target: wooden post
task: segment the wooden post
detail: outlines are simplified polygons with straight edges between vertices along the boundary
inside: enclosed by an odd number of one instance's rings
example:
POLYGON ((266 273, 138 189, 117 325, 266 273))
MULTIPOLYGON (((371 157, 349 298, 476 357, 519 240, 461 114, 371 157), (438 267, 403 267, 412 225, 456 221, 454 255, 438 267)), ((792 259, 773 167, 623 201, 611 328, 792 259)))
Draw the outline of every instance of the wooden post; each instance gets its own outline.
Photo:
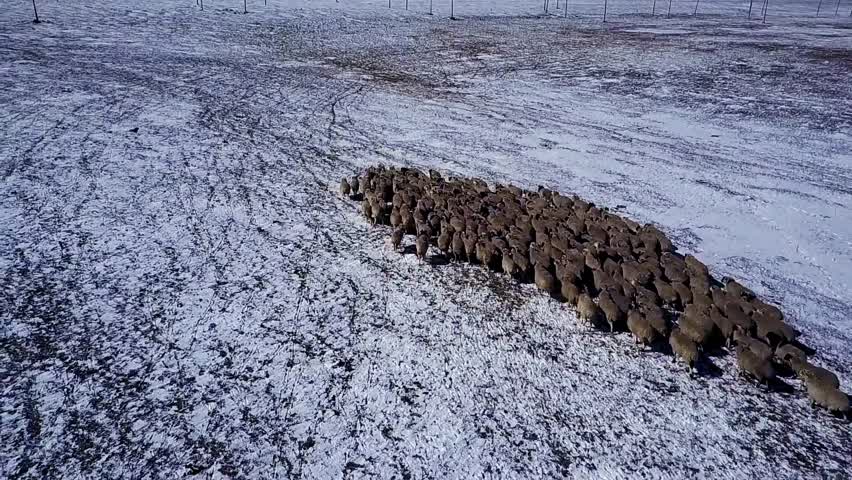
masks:
POLYGON ((656 0, 653 1, 652 12, 652 16, 656 15, 655 14, 655 12, 656 0))
POLYGON ((697 15, 697 11, 700 0, 696 0, 696 2, 693 15, 697 15))
POLYGON ((671 17, 670 16, 672 3, 672 0, 669 1, 669 2, 667 14, 667 18, 671 17))
POLYGON ((454 0, 451 0, 451 14, 450 19, 454 19, 454 0))
POLYGON ((33 5, 34 13, 35 19, 34 17, 33 23, 37 24, 40 23, 40 19, 39 19, 36 5, 35 0, 32 1, 33 5))
POLYGON ((245 14, 249 13, 247 11, 247 0, 244 0, 244 14, 245 14))
POLYGON ((818 17, 820 12, 822 1, 823 0, 819 0, 818 7, 816 15, 818 17))
POLYGON ((768 9, 768 0, 765 0, 764 5, 763 18, 762 23, 766 24, 765 23, 766 21, 766 17, 768 9))
POLYGON ((405 3, 405 10, 408 10, 408 0, 406 0, 405 3))
POLYGON ((603 23, 606 23, 607 5, 607 0, 603 0, 605 1, 603 17, 603 23))
POLYGON ((429 15, 433 15, 433 0, 430 0, 430 4, 429 15))
POLYGON ((837 3, 836 7, 835 16, 837 16, 839 11, 840 0, 838 0, 837 3))
POLYGON ((754 0, 750 0, 750 4, 748 14, 748 18, 750 21, 752 11, 753 1, 754 0))

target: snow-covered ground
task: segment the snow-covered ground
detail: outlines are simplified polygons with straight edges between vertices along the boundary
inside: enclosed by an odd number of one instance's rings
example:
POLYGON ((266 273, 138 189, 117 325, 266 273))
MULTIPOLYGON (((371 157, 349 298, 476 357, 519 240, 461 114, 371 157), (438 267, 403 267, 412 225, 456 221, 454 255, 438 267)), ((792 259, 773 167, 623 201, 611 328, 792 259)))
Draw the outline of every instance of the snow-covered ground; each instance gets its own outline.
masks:
POLYGON ((704 1, 693 18, 694 2, 659 2, 651 17, 652 2, 609 1, 607 24, 601 24, 602 3, 570 1, 542 17, 543 1, 457 1, 452 22, 447 0, 434 1, 435 16, 427 16, 428 1, 365 1, 251 1, 244 16, 241 1, 206 0, 203 13, 189 0, 38 1, 43 24, 31 25, 31 2, 15 0, 0 12, 0 478, 175 478, 179 476, 265 478, 551 478, 555 477, 738 478, 848 477, 852 456, 851 425, 810 408, 797 380, 784 392, 769 392, 737 378, 730 356, 713 357, 701 377, 691 378, 664 354, 637 351, 627 336, 589 332, 577 326, 573 312, 529 287, 467 265, 429 265, 390 251, 382 228, 372 228, 335 192, 338 179, 377 162, 425 167, 529 187, 542 184, 614 207, 639 220, 657 223, 687 252, 694 252, 719 276, 729 274, 780 305, 817 353, 814 361, 838 371, 845 391, 852 390, 852 23, 849 1, 825 3, 815 19, 817 2, 770 1, 766 24, 745 19, 749 2, 704 1))

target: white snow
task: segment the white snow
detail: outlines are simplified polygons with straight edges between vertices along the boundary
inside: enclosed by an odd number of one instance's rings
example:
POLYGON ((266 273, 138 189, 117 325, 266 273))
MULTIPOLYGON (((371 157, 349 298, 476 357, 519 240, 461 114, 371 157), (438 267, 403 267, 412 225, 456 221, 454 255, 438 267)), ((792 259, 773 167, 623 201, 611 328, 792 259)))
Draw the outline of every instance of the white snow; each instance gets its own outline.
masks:
POLYGON ((449 1, 436 1, 430 18, 426 0, 402 1, 332 0, 250 2, 207 0, 202 13, 191 0, 76 2, 38 1, 42 24, 32 25, 29 1, 4 5, 0 19, 0 477, 32 478, 214 477, 547 478, 559 477, 798 478, 844 477, 852 456, 849 423, 810 409, 797 380, 788 392, 768 392, 737 378, 730 356, 713 357, 705 375, 692 379, 664 353, 638 352, 626 336, 590 332, 577 326, 572 310, 526 286, 468 265, 432 265, 390 251, 383 228, 371 228, 335 190, 338 180, 377 162, 430 168, 533 188, 539 184, 578 194, 665 229, 684 252, 695 252, 717 276, 731 275, 779 305, 817 351, 814 361, 838 372, 845 390, 852 390, 852 191, 850 19, 827 4, 817 19, 815 2, 770 1, 766 24, 745 18, 749 2, 702 2, 693 18, 694 2, 656 3, 613 0, 602 25, 602 2, 568 2, 568 18, 550 2, 551 16, 541 16, 543 1, 458 0, 455 21, 448 20, 449 1))

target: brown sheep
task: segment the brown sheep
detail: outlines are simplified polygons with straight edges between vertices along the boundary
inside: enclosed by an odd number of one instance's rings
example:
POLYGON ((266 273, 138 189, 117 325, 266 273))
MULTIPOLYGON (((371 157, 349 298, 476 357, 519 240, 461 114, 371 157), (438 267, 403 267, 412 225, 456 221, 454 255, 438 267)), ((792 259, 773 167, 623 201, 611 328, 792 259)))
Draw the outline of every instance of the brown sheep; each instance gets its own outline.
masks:
POLYGON ((806 354, 802 350, 795 346, 791 344, 786 344, 776 348, 775 353, 775 358, 781 362, 790 365, 790 359, 795 358, 801 360, 806 360, 806 354))
POLYGON ((736 344, 750 350, 755 354, 762 359, 767 360, 771 359, 773 355, 773 352, 770 346, 759 340, 749 336, 740 330, 734 330, 733 339, 736 344))
POLYGON ((455 260, 457 261, 465 255, 465 248, 462 234, 460 231, 456 231, 453 235, 452 244, 452 252, 455 260))
POLYGON ((609 292, 604 290, 599 297, 599 306, 605 317, 610 327, 610 331, 614 332, 616 322, 620 322, 623 314, 619 307, 613 300, 609 292))
POLYGON ((745 314, 737 302, 728 302, 724 311, 727 318, 738 328, 749 333, 754 328, 754 323, 750 317, 745 314))
POLYGON ((679 319, 679 327, 684 334, 699 346, 703 346, 708 343, 712 336, 713 330, 715 326, 706 313, 691 315, 685 314, 679 319))
POLYGON ((397 228, 392 232, 391 240, 392 246, 395 251, 398 251, 404 236, 405 231, 401 228, 397 228))
POLYGON ((806 381, 808 396, 812 406, 817 405, 826 409, 833 413, 847 414, 850 409, 849 399, 847 395, 829 384, 815 380, 806 381))
POLYGON ((680 305, 684 307, 692 302, 692 292, 684 283, 673 281, 672 288, 677 292, 680 304, 680 305))
POLYGON ((671 284, 659 279, 655 279, 653 283, 656 291, 658 295, 662 301, 669 305, 673 305, 677 304, 679 297, 677 291, 673 288, 671 284))
POLYGON ((829 370, 812 364, 806 360, 793 357, 788 360, 791 367, 800 379, 806 382, 811 381, 817 381, 834 387, 839 389, 839 379, 834 373, 829 370))
POLYGON ((564 299, 569 303, 576 307, 580 294, 579 288, 571 281, 567 279, 563 279, 561 282, 561 293, 564 299))
POLYGON ((590 296, 585 293, 583 293, 579 296, 577 304, 578 316, 581 322, 591 326, 598 319, 599 313, 599 308, 592 300, 590 296))
POLYGON ((663 310, 657 306, 648 306, 643 311, 648 322, 651 326, 663 339, 669 335, 669 325, 665 318, 663 310))
POLYGON ((734 331, 734 323, 726 317, 714 306, 710 308, 710 318, 720 333, 725 342, 725 347, 730 347, 731 341, 734 331))
POLYGON ((429 244, 428 237, 425 235, 419 235, 416 239, 415 245, 416 247, 416 255, 421 261, 425 259, 428 250, 429 244))
POLYGON ((690 372, 694 368, 699 356, 698 348, 695 343, 678 328, 674 328, 669 337, 669 342, 674 354, 674 362, 679 358, 687 365, 690 372))
POLYGON ((643 314, 637 310, 632 310, 628 313, 627 320, 627 326, 634 338, 635 342, 647 346, 651 345, 656 337, 657 332, 652 327, 643 314))
POLYGON ((536 285, 540 290, 550 293, 554 291, 555 285, 555 280, 550 272, 545 268, 537 264, 534 270, 534 281, 536 285))
POLYGON ((775 378, 775 372, 771 364, 768 360, 761 358, 749 349, 741 345, 737 346, 737 364, 741 375, 744 374, 753 377, 760 383, 768 383, 775 378))

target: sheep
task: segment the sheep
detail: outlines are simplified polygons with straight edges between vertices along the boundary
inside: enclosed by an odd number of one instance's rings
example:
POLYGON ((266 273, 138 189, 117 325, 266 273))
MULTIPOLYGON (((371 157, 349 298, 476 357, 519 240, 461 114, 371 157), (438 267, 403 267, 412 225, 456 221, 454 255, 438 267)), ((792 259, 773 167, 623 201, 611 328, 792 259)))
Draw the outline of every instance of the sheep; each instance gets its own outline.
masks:
POLYGON ((457 261, 465 255, 465 248, 462 234, 460 231, 456 231, 453 235, 452 244, 452 252, 455 260, 457 261))
POLYGON ((748 299, 754 297, 754 295, 751 291, 744 287, 739 283, 732 279, 728 279, 725 283, 725 290, 731 295, 737 298, 743 298, 748 299))
POLYGON ((738 303, 729 301, 726 305, 724 311, 726 317, 733 323, 735 327, 747 332, 750 332, 754 326, 754 322, 741 308, 738 303))
POLYGON ((400 228, 396 228, 393 232, 391 237, 391 241, 392 247, 395 251, 398 251, 402 241, 404 237, 404 229, 400 228))
POLYGON ((415 244, 416 248, 416 255, 421 261, 425 259, 428 251, 429 243, 428 237, 422 234, 417 236, 415 244))
POLYGON ((806 360, 793 357, 788 360, 791 367, 800 379, 806 382, 813 381, 818 381, 839 389, 839 378, 832 372, 824 368, 812 364, 806 360))
POLYGON ((777 345, 785 341, 790 343, 797 338, 798 334, 792 327, 776 317, 763 311, 758 311, 751 317, 756 327, 756 337, 766 340, 767 343, 777 345))
POLYGON ((766 359, 762 358, 744 346, 738 345, 736 352, 737 354, 737 365, 741 375, 745 375, 753 377, 760 383, 768 383, 775 378, 775 372, 770 362, 766 359))
POLYGON ((684 283, 675 281, 673 280, 671 285, 673 289, 677 292, 680 305, 684 307, 692 302, 692 292, 684 283))
POLYGON ((655 279, 653 283, 656 291, 658 295, 662 301, 669 305, 675 305, 678 301, 679 297, 677 291, 673 288, 671 284, 659 279, 655 279))
POLYGON ((850 411, 849 397, 837 388, 827 383, 813 379, 806 382, 808 397, 812 406, 817 405, 824 408, 833 413, 846 414, 850 411))
POLYGON ((691 273, 698 274, 704 276, 709 275, 708 267, 691 254, 687 254, 684 259, 684 262, 687 268, 691 273))
POLYGON ((648 322, 651 326, 660 336, 666 338, 669 334, 669 325, 665 318, 664 311, 657 306, 649 306, 644 309, 645 316, 648 322))
POLYGON ((657 333, 642 313, 637 310, 632 310, 628 313, 627 320, 627 326, 634 338, 635 343, 643 344, 643 347, 651 345, 656 337, 657 333))
POLYGON ((714 325, 707 314, 703 312, 699 314, 689 315, 685 314, 681 316, 679 323, 679 327, 684 334, 699 346, 704 346, 710 340, 714 327, 714 325))
POLYGON ((789 365, 790 359, 792 358, 796 358, 800 360, 806 360, 806 354, 802 350, 795 346, 791 344, 785 344, 776 348, 775 353, 775 358, 781 362, 789 365))
POLYGON ((451 246, 452 238, 450 234, 449 229, 444 229, 438 237, 436 242, 438 250, 445 254, 449 252, 451 246))
POLYGON ((697 345, 678 328, 674 328, 669 337, 669 343, 674 354, 674 362, 679 358, 685 363, 691 372, 694 368, 699 356, 697 345))
POLYGON ((630 282, 634 286, 644 285, 649 283, 651 277, 650 273, 642 268, 638 262, 632 261, 622 263, 622 275, 626 281, 630 282))
POLYGON ((576 306, 580 295, 579 289, 572 281, 567 278, 563 278, 561 282, 561 293, 563 298, 570 304, 576 306))
POLYGON ((510 252, 506 250, 502 251, 501 267, 504 273, 510 276, 514 276, 517 271, 517 266, 514 261, 510 252))
POLYGON ((734 330, 734 323, 726 317, 714 306, 710 308, 710 318, 720 333, 725 342, 725 345, 729 347, 734 330))
POLYGON ((578 296, 577 306, 578 316, 581 322, 591 326, 597 319, 599 314, 599 309, 588 294, 583 293, 578 296))
POLYGON ((735 330, 733 334, 733 339, 737 345, 748 349, 759 357, 764 360, 768 360, 772 358, 773 354, 771 347, 760 340, 751 337, 740 330, 735 330))
POLYGON ((622 312, 618 306, 613 300, 609 292, 605 291, 599 296, 599 306, 605 317, 610 327, 610 331, 614 333, 615 324, 621 320, 622 312))
POLYGON ((346 177, 345 177, 341 180, 340 184, 339 189, 341 196, 346 197, 350 195, 351 191, 351 187, 346 177))
POLYGON ((549 293, 553 291, 555 286, 555 280, 550 272, 545 268, 537 264, 534 270, 534 280, 537 287, 542 290, 549 293))
POLYGON ((368 199, 364 198, 361 203, 361 209, 362 213, 366 218, 371 219, 372 217, 372 208, 371 204, 368 199))

